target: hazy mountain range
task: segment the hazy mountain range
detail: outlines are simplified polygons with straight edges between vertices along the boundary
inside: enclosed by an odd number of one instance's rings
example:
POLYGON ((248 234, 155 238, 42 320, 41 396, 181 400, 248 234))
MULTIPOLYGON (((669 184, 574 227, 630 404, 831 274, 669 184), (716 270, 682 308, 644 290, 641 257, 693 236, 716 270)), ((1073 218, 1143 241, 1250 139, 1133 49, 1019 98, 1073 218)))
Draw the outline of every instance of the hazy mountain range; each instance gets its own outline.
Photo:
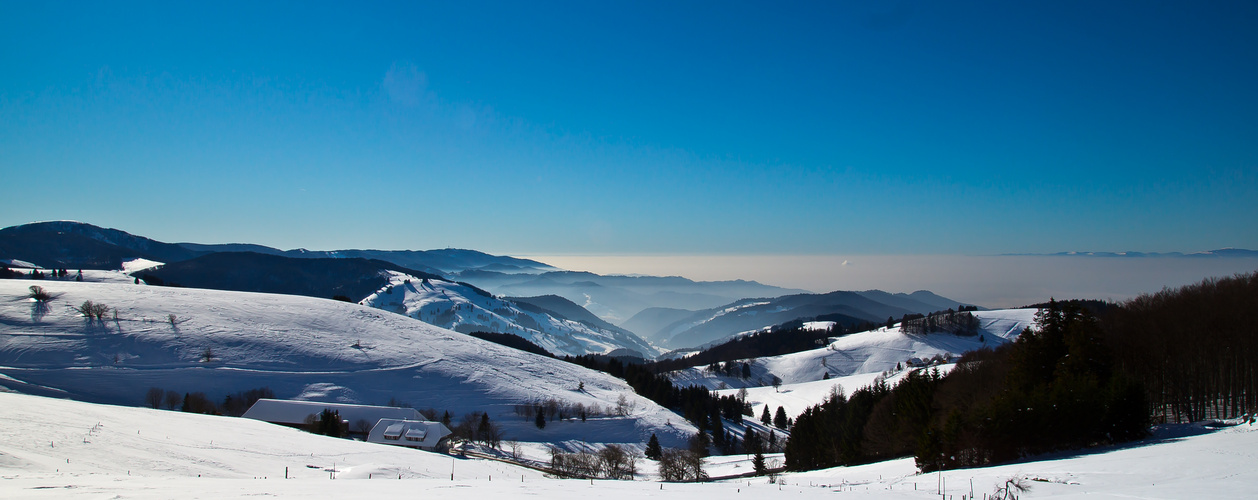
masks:
POLYGON ((692 348, 745 332, 800 319, 823 319, 849 326, 867 322, 880 323, 912 313, 924 313, 958 307, 960 302, 923 291, 898 295, 877 290, 836 292, 817 294, 744 280, 701 282, 680 277, 606 276, 585 272, 561 270, 541 262, 460 249, 419 251, 353 250, 313 251, 303 249, 285 250, 250 244, 165 243, 122 231, 69 221, 31 223, 0 230, 0 259, 27 262, 47 268, 120 269, 124 263, 146 258, 156 265, 131 273, 148 284, 337 298, 407 315, 434 325, 463 332, 482 331, 517 334, 557 354, 609 353, 614 351, 651 358, 666 350, 692 348))

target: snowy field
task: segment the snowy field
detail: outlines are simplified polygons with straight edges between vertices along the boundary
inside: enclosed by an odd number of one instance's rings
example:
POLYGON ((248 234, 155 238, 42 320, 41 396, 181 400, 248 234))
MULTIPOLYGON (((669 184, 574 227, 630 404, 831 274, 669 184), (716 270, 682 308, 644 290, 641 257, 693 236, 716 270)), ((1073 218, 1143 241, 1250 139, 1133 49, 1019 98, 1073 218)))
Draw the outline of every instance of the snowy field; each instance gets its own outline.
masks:
MULTIPOLYGON (((654 483, 653 464, 643 459, 638 466, 644 474, 638 481, 563 480, 546 478, 537 471, 493 461, 457 458, 423 451, 323 437, 253 420, 104 405, 0 392, 0 498, 348 498, 421 495, 426 498, 586 498, 594 495, 607 500, 647 498, 704 498, 747 495, 751 498, 883 498, 936 499, 941 483, 949 499, 990 492, 1013 477, 1033 486, 1022 498, 1247 498, 1258 485, 1258 431, 1246 424, 1215 430, 1194 426, 1165 428, 1156 439, 1081 455, 1064 455, 993 467, 917 475, 911 459, 782 475, 777 485, 762 477, 697 484, 654 483)), ((745 456, 710 458, 706 469, 713 477, 752 470, 745 456)))
MULTIPOLYGON (((1012 309, 973 312, 980 322, 979 335, 961 336, 939 333, 924 335, 903 333, 898 326, 857 333, 838 338, 824 347, 790 354, 747 360, 751 365, 752 378, 745 379, 708 372, 704 366, 673 372, 670 376, 677 385, 699 385, 715 390, 722 395, 736 395, 739 388, 746 388, 756 417, 760 415, 765 404, 769 405, 771 414, 780 406, 793 418, 808 407, 820 403, 838 386, 847 395, 860 388, 873 384, 881 376, 891 385, 909 373, 909 360, 928 360, 935 357, 952 358, 969 351, 1010 342, 1028 327, 1033 326, 1036 309, 1012 309), (778 376, 784 383, 776 389, 768 383, 772 376, 778 376)), ((946 363, 936 366, 945 374, 953 365, 946 363)))

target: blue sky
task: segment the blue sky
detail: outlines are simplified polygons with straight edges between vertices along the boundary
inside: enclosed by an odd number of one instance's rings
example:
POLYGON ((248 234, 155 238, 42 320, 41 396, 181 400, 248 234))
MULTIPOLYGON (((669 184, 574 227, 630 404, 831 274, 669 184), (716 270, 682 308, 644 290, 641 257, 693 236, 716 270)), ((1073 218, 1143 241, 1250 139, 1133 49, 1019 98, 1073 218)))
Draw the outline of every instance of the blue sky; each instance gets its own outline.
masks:
POLYGON ((50 219, 75 219, 168 241, 253 242, 277 247, 417 249, 459 247, 513 255, 609 254, 874 255, 1046 253, 1064 251, 1195 251, 1226 247, 1258 248, 1258 6, 1252 2, 680 2, 232 3, 65 3, 0 1, 0 169, 9 187, 0 199, 0 226, 50 219))

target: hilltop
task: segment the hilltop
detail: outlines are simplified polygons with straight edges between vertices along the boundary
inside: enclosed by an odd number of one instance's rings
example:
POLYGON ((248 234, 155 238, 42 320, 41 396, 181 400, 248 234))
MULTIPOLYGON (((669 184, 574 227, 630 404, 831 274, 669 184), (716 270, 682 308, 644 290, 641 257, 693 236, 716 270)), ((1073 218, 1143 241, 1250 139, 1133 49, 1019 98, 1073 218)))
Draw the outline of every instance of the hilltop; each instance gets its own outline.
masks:
POLYGON ((158 387, 183 393, 201 391, 216 399, 243 390, 266 386, 282 398, 383 404, 391 400, 452 412, 486 411, 503 426, 510 439, 555 442, 598 439, 602 442, 643 443, 652 433, 677 444, 696 431, 679 416, 637 395, 623 381, 567 363, 511 349, 399 315, 356 304, 297 296, 149 286, 120 283, 2 280, 0 290, 0 385, 22 392, 114 404, 139 405, 147 388, 158 387), (585 423, 563 422, 540 430, 513 414, 516 406, 549 399, 602 411, 615 406, 622 395, 633 409, 629 417, 594 418, 585 423), (86 300, 110 307, 104 321, 86 319, 74 309, 86 300), (32 283, 43 287, 56 298, 44 304, 25 298, 32 283))

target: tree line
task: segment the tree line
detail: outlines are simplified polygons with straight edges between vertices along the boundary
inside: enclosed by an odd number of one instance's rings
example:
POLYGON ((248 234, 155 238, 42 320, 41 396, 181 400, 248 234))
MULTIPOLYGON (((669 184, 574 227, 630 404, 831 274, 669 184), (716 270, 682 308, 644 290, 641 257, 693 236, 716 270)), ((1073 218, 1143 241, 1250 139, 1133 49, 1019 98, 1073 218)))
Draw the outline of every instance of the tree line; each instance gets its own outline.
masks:
POLYGON ((1107 338, 1116 357, 1117 368, 1140 381, 1145 387, 1152 419, 1159 422, 1191 422, 1215 418, 1234 418, 1258 411, 1258 305, 1258 271, 1225 278, 1207 279, 1192 285, 1139 296, 1104 314, 1107 338))
POLYGON ((980 325, 979 320, 969 311, 957 311, 949 310, 932 313, 924 316, 920 315, 906 316, 901 319, 901 332, 912 334, 948 333, 956 335, 969 336, 977 335, 980 325))
POLYGON ((947 376, 941 376, 937 369, 913 371, 893 387, 883 382, 856 391, 848 398, 838 393, 797 417, 785 453, 786 467, 799 470, 875 461, 912 454, 920 470, 988 465, 1041 453, 1137 439, 1145 435, 1149 423, 1143 386, 1136 380, 1115 369, 1114 357, 1104 340, 1099 320, 1076 306, 1052 303, 1037 315, 1037 329, 1027 329, 1014 343, 967 353, 947 376))
POLYGON ((877 327, 872 323, 863 323, 847 326, 837 323, 829 329, 803 329, 803 320, 795 320, 767 330, 736 338, 683 358, 657 361, 645 364, 647 368, 656 373, 664 373, 693 367, 753 358, 783 355, 817 348, 819 342, 824 343, 827 339, 867 330, 877 327))
POLYGON ((892 387, 882 381, 846 396, 837 393, 797 417, 785 450, 787 468, 801 470, 881 460, 912 454, 921 471, 999 463, 1041 453, 1129 441, 1145 436, 1151 422, 1187 422, 1252 415, 1258 408, 1254 390, 1258 381, 1258 338, 1253 327, 1258 317, 1258 273, 1249 273, 1140 296, 1121 304, 1097 304, 1087 301, 1048 302, 1037 315, 1037 327, 1025 330, 1014 343, 967 353, 946 377, 937 371, 916 370, 892 387))
POLYGON ((146 406, 156 409, 179 410, 185 412, 216 415, 241 416, 259 399, 275 399, 275 393, 268 387, 257 388, 226 395, 222 403, 216 403, 203 392, 190 392, 181 396, 177 391, 156 387, 152 387, 146 391, 144 399, 146 406))

